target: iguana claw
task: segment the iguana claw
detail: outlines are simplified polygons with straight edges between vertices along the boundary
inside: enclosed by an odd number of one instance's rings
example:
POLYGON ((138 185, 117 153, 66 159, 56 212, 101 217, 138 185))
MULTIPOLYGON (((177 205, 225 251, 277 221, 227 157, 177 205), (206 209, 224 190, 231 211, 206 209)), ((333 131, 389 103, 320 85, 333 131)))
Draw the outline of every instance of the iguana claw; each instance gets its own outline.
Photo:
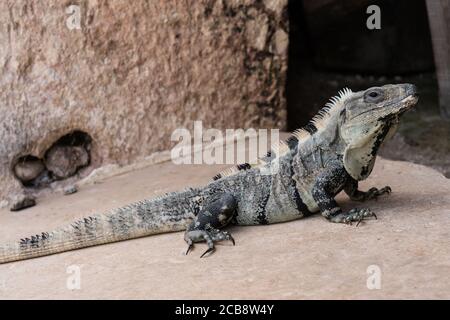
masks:
POLYGON ((187 231, 185 234, 185 240, 188 244, 188 248, 186 252, 186 256, 190 252, 194 245, 192 244, 195 242, 206 242, 209 248, 206 252, 201 255, 203 258, 206 254, 215 251, 214 242, 217 242, 227 240, 231 241, 234 246, 236 242, 229 232, 216 229, 213 229, 208 231, 201 230, 197 230, 187 231))
POLYGON ((191 250, 193 247, 193 243, 192 242, 188 244, 188 247, 186 252, 185 255, 188 255, 191 250))
POLYGON ((209 253, 211 253, 215 251, 215 248, 214 247, 210 247, 199 257, 202 258, 209 253))
POLYGON ((377 200, 379 196, 383 195, 384 194, 390 194, 392 191, 391 187, 387 186, 384 187, 380 189, 378 189, 374 187, 370 189, 366 192, 364 196, 364 200, 368 200, 373 199, 377 200))

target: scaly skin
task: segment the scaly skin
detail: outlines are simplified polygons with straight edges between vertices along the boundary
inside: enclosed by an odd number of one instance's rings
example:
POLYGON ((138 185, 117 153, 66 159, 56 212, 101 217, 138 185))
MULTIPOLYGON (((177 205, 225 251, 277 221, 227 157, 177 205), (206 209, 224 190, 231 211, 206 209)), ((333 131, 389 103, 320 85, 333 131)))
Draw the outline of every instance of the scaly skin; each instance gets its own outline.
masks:
POLYGON ((212 182, 203 187, 173 193, 154 199, 140 201, 131 205, 77 221, 64 228, 23 239, 18 242, 0 247, 0 263, 4 263, 43 256, 76 249, 166 232, 185 230, 185 240, 188 245, 187 254, 196 242, 207 242, 208 248, 202 257, 214 251, 214 242, 229 240, 234 244, 234 240, 230 233, 221 229, 231 223, 239 225, 268 224, 298 219, 319 211, 329 222, 351 224, 376 215, 369 209, 361 208, 343 212, 333 198, 343 189, 352 200, 363 201, 391 192, 390 186, 380 189, 372 188, 366 192, 358 191, 358 181, 366 179, 372 171, 378 149, 383 141, 394 134, 400 116, 418 102, 415 86, 408 84, 399 84, 373 88, 354 93, 347 89, 341 91, 338 97, 334 97, 305 128, 298 130, 288 139, 287 144, 273 150, 263 163, 253 167, 247 164, 238 166, 233 173, 217 175, 212 182))

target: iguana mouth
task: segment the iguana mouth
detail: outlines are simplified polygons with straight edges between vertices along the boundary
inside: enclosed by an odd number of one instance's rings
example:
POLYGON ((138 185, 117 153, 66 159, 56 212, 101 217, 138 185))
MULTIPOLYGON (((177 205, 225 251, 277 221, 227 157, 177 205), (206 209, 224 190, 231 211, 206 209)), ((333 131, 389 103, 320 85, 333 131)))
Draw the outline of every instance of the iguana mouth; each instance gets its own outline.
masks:
POLYGON ((414 90, 413 93, 407 96, 401 100, 394 101, 390 103, 382 105, 378 107, 368 110, 365 111, 353 117, 352 120, 358 118, 367 113, 374 112, 375 110, 384 109, 387 107, 395 106, 402 106, 397 109, 398 111, 394 113, 392 113, 382 117, 381 119, 388 119, 393 117, 397 117, 405 112, 409 110, 415 105, 417 104, 419 97, 419 96, 414 90))
POLYGON ((403 99, 402 102, 403 103, 410 105, 412 104, 416 104, 418 100, 418 94, 415 93, 415 94, 410 95, 403 99))
POLYGON ((400 108, 400 112, 402 113, 407 111, 417 104, 419 97, 417 93, 414 93, 401 100, 401 104, 404 105, 400 108))
POLYGON ((410 109, 412 107, 417 104, 419 97, 416 87, 417 86, 412 85, 408 85, 406 92, 409 95, 402 100, 401 101, 402 106, 401 111, 405 110, 405 111, 410 109))
POLYGON ((398 104, 401 107, 399 107, 397 112, 392 113, 386 116, 381 118, 381 119, 386 120, 391 120, 393 124, 399 122, 399 116, 403 115, 406 112, 413 108, 412 107, 416 105, 418 101, 418 94, 414 92, 413 94, 409 95, 401 100, 398 104))

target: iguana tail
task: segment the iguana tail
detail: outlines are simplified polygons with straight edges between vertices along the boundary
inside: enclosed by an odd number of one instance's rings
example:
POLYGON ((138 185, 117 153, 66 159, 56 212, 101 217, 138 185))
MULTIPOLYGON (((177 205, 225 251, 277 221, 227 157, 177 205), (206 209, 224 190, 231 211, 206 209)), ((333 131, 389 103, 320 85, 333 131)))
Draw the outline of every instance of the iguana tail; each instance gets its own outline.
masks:
POLYGON ((82 248, 131 239, 156 234, 184 230, 192 220, 198 207, 199 195, 197 190, 191 189, 181 192, 173 193, 154 199, 141 201, 118 209, 114 209, 104 214, 100 214, 81 219, 65 227, 50 232, 46 232, 27 238, 22 239, 18 242, 0 246, 0 264, 39 257, 82 248))

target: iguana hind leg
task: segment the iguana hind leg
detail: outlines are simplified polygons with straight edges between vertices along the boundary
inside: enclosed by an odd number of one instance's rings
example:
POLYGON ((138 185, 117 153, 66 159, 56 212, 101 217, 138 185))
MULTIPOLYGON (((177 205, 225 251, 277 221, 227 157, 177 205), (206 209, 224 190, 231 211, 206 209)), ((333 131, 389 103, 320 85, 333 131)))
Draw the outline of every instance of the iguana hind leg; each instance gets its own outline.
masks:
POLYGON ((188 248, 186 254, 193 248, 193 244, 197 242, 206 242, 208 249, 200 256, 202 257, 215 251, 214 242, 229 240, 235 245, 235 241, 229 232, 220 230, 230 222, 236 211, 237 203, 235 198, 230 194, 223 194, 211 200, 198 214, 186 230, 184 238, 188 245, 188 248))

